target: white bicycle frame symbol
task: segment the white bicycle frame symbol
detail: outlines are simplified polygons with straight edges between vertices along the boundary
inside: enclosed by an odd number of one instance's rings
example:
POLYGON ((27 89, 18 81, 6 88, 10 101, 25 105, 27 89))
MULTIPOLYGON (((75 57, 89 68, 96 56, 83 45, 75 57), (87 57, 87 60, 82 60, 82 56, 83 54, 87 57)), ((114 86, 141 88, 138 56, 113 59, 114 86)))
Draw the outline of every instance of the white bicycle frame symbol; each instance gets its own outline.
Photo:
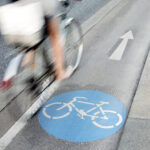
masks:
POLYGON ((93 124, 98 127, 100 128, 109 129, 115 128, 116 125, 116 127, 119 126, 122 122, 122 116, 120 114, 113 110, 105 110, 101 107, 104 106, 102 105, 109 104, 109 102, 105 102, 101 101, 100 102, 99 104, 89 103, 91 102, 82 101, 79 99, 85 100, 89 99, 85 97, 74 97, 70 102, 66 103, 61 102, 57 102, 51 103, 45 106, 42 111, 44 116, 49 119, 61 119, 68 116, 72 112, 73 108, 74 108, 77 113, 77 114, 81 119, 85 119, 85 117, 90 117, 93 124), (61 107, 56 108, 56 111, 59 111, 65 109, 63 108, 68 108, 68 111, 61 115, 57 116, 53 116, 47 113, 47 109, 53 106, 56 105, 61 107), (112 115, 116 115, 117 119, 118 118, 116 122, 115 122, 111 125, 103 125, 101 124, 101 120, 109 121, 110 118, 106 115, 109 113, 112 115), (93 106, 93 107, 85 112, 83 109, 80 109, 74 104, 75 102, 83 104, 85 104, 93 106), (97 109, 99 111, 94 112, 94 114, 92 115, 88 114, 97 109), (97 116, 100 114, 101 114, 101 116, 97 116))

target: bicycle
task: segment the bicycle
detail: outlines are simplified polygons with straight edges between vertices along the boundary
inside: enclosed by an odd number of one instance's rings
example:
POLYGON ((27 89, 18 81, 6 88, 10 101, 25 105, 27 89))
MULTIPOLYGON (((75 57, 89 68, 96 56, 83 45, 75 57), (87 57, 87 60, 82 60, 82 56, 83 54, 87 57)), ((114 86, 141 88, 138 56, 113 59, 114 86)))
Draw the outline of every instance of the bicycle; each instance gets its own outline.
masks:
MULTIPOLYGON (((5 73, 2 84, 0 85, 5 85, 7 82, 8 86, 12 83, 10 81, 13 77, 16 84, 20 85, 22 84, 24 88, 23 87, 24 90, 32 92, 34 96, 35 95, 37 96, 39 95, 56 80, 55 73, 53 66, 53 61, 49 55, 50 52, 47 51, 46 40, 47 42, 47 36, 46 36, 37 44, 32 47, 28 48, 17 47, 16 51, 17 55, 11 60, 5 72, 5 73), (32 50, 36 50, 36 56, 40 56, 38 59, 38 63, 43 67, 40 69, 36 72, 32 71, 28 72, 26 77, 24 73, 25 68, 21 67, 21 63, 26 53, 32 50), (40 74, 38 77, 37 74, 39 74, 39 70, 40 70, 40 74), (42 65, 41 62, 45 62, 42 65), (32 73, 32 76, 28 76, 31 75, 32 73)), ((65 66, 66 70, 70 69, 72 73, 78 68, 81 58, 83 50, 83 43, 82 30, 79 23, 73 18, 68 17, 67 15, 69 6, 70 6, 70 1, 68 0, 59 0, 61 4, 62 8, 62 13, 57 16, 61 21, 60 27, 61 31, 61 38, 63 39, 64 43, 65 66)))
POLYGON ((74 97, 70 102, 66 103, 60 102, 56 102, 48 104, 42 109, 42 112, 45 117, 49 119, 55 119, 53 120, 62 119, 70 115, 73 109, 77 112, 77 116, 84 120, 88 117, 90 118, 93 124, 94 125, 99 128, 107 129, 111 129, 116 127, 120 125, 122 123, 123 119, 121 115, 115 111, 113 110, 105 110, 101 107, 104 105, 108 105, 110 103, 108 102, 99 101, 101 102, 98 104, 90 103, 92 102, 81 101, 81 99, 83 100, 87 100, 87 98, 85 97, 74 97), (85 104, 90 106, 94 106, 86 111, 84 111, 83 109, 79 109, 74 103, 77 102, 75 103, 85 104), (53 111, 53 112, 57 111, 56 116, 51 115, 47 110, 49 107, 51 111, 52 106, 54 108, 53 111), (111 119, 113 117, 117 118, 117 122, 113 122, 115 121, 109 123, 109 119, 111 119), (64 112, 61 110, 65 110, 64 112), (97 110, 96 112, 93 111, 97 110), (93 112, 93 114, 89 114, 92 113, 93 112), (101 114, 101 116, 98 115, 101 114), (67 112, 66 110, 67 108, 67 112), (60 114, 59 112, 60 110, 60 114))

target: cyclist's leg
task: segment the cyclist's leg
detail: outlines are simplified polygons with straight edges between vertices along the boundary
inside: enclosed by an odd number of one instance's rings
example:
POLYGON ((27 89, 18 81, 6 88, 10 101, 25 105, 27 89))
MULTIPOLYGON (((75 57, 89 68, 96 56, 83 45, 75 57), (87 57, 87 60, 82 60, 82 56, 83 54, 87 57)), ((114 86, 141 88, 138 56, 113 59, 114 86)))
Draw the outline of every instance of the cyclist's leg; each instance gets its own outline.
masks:
POLYGON ((60 42, 59 24, 57 19, 55 19, 51 21, 48 24, 48 33, 51 38, 52 45, 53 49, 52 50, 52 54, 54 61, 54 66, 56 73, 57 80, 61 80, 65 78, 66 78, 66 76, 64 64, 64 59, 63 48, 63 44, 64 43, 60 42))
POLYGON ((30 50, 32 51, 27 52, 24 57, 22 62, 21 66, 24 67, 29 65, 29 69, 31 69, 31 70, 35 68, 36 66, 35 59, 35 55, 36 51, 34 50, 30 50))

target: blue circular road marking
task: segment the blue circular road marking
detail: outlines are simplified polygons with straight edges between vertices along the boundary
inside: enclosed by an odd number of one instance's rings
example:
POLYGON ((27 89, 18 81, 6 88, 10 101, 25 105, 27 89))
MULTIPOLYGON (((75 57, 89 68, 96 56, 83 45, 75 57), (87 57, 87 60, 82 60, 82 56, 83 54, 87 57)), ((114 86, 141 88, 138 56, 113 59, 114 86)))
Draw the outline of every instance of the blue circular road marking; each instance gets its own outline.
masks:
POLYGON ((77 91, 73 91, 62 94, 54 97, 47 102, 42 108, 39 114, 38 118, 41 125, 44 130, 51 135, 64 140, 75 142, 85 142, 98 140, 112 135, 118 131, 124 124, 126 119, 126 112, 125 108, 122 103, 115 98, 107 94, 98 91, 90 90, 81 90, 77 91))

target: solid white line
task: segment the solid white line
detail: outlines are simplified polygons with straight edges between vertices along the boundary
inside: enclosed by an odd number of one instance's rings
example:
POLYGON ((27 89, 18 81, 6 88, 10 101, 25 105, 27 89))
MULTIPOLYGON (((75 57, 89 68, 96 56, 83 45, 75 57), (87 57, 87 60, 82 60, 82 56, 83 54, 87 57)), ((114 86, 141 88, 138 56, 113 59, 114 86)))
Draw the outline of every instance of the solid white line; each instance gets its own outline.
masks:
POLYGON ((43 92, 43 93, 37 101, 27 110, 13 126, 6 132, 0 140, 0 150, 4 150, 12 141, 17 134, 24 128, 27 123, 28 119, 30 119, 39 109, 48 99, 49 98, 50 98, 55 91, 60 85, 60 82, 56 81, 47 89, 47 90, 43 92))
POLYGON ((104 17, 111 11, 115 8, 116 9, 118 9, 119 8, 120 10, 120 6, 122 9, 122 5, 124 5, 130 0, 112 0, 109 2, 103 7, 93 15, 81 25, 83 31, 83 35, 87 33, 89 33, 87 32, 91 29, 98 23, 102 20, 103 20, 104 17), (121 3, 119 2, 123 3, 118 7, 116 8, 117 5, 121 3))

